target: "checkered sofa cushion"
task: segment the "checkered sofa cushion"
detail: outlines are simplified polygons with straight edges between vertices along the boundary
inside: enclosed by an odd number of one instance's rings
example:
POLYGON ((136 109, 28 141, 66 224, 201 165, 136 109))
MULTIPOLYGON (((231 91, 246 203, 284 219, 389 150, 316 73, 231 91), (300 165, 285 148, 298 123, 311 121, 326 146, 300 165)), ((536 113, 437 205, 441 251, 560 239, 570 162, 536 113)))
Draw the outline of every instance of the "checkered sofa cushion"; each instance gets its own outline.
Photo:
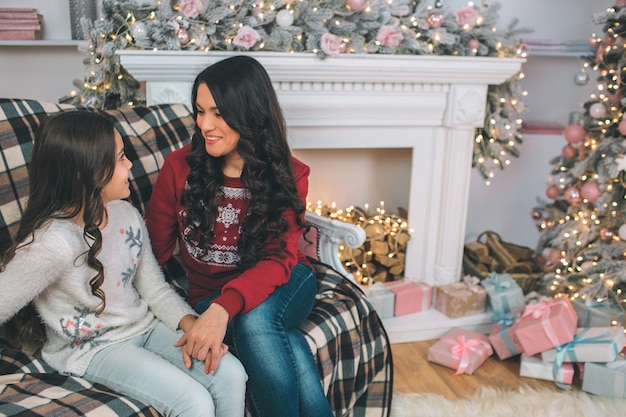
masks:
MULTIPOLYGON (((371 305, 356 285, 338 274, 322 266, 318 266, 318 298, 311 316, 301 327, 310 346, 316 357, 321 378, 329 400, 336 416, 369 417, 384 417, 389 415, 392 391, 392 357, 388 339, 380 320, 371 305)), ((133 162, 130 201, 143 212, 151 194, 152 187, 166 154, 181 147, 190 139, 194 122, 189 108, 181 103, 105 111, 117 119, 116 126, 122 135, 127 155, 133 162)), ((41 121, 50 114, 60 111, 74 111, 76 107, 30 100, 0 99, 0 252, 9 245, 18 225, 28 192, 27 164, 31 156, 34 133, 41 121)), ((34 382, 33 389, 40 389, 39 384, 45 384, 48 377, 34 379, 32 375, 17 382, 29 384, 34 382)), ((310 243, 307 252, 314 258, 319 259, 319 252, 310 243)), ((184 275, 184 270, 178 265, 171 265, 170 269, 184 275)), ((308 241, 318 243, 316 229, 308 241)), ((74 386, 75 381, 71 381, 63 387, 74 386)), ((184 282, 178 287, 185 288, 184 282)))
MULTIPOLYGON (((170 104, 104 111, 116 119, 116 127, 122 136, 127 156, 134 162, 131 171, 131 202, 143 213, 151 194, 153 184, 166 155, 170 152, 183 146, 190 138, 194 123, 190 108, 182 104, 170 104)), ((32 149, 34 133, 39 125, 48 115, 61 111, 70 111, 77 110, 75 106, 55 104, 32 100, 8 99, 0 99, 0 141, 2 145, 0 157, 0 251, 5 249, 15 234, 28 192, 28 176, 26 163, 30 160, 32 149)))

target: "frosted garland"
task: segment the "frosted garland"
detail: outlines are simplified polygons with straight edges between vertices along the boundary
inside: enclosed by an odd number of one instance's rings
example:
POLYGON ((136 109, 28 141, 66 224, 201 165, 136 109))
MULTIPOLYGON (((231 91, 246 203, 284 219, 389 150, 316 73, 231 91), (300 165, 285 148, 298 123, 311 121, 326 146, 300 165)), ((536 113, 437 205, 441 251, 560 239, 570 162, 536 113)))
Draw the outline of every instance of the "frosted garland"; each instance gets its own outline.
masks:
MULTIPOLYGON (((517 20, 512 22, 503 30, 496 28, 500 3, 485 0, 479 5, 472 3, 454 11, 438 0, 432 5, 422 0, 257 0, 164 0, 151 2, 131 0, 102 0, 102 18, 95 21, 82 20, 86 42, 83 49, 90 57, 85 79, 73 82, 79 90, 63 98, 62 102, 107 109, 133 106, 146 103, 137 83, 121 66, 115 51, 121 49, 224 51, 266 51, 316 54, 321 60, 344 54, 390 54, 513 57, 526 56, 518 36, 531 30, 517 27, 517 20)), ((519 115, 524 111, 518 77, 514 76, 500 86, 492 86, 488 97, 485 127, 478 130, 473 163, 485 180, 492 177, 495 168, 502 169, 509 163, 509 156, 518 157, 516 146, 521 142, 519 115)))

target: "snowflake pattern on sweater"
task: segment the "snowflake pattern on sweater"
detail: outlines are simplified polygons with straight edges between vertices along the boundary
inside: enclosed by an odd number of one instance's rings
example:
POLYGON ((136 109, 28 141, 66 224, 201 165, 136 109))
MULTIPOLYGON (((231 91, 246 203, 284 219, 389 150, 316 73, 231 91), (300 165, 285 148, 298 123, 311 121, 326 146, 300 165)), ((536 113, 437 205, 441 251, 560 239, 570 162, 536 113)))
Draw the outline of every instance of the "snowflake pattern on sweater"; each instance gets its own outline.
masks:
MULTIPOLYGON (((188 226, 183 229, 182 238, 188 253, 197 261, 204 264, 226 268, 236 268, 240 258, 237 252, 239 236, 241 232, 241 225, 247 213, 247 206, 250 199, 249 189, 223 186, 221 190, 223 197, 222 204, 217 208, 218 212, 213 232, 214 236, 206 248, 200 246, 198 225, 188 226)), ((188 217, 187 211, 183 208, 179 213, 182 219, 188 217)))

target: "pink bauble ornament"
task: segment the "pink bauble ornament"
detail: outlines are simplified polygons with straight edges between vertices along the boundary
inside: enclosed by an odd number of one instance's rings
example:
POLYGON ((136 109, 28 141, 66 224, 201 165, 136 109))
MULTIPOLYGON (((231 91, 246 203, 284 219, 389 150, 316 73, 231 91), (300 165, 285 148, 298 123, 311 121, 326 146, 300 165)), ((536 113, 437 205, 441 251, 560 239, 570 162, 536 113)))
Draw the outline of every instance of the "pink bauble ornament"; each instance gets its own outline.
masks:
POLYGON ((186 29, 182 28, 179 28, 176 33, 176 36, 180 43, 183 46, 189 43, 190 39, 190 37, 189 33, 186 29))
POLYGON ((566 127, 564 133, 564 137, 569 143, 576 144, 582 143, 586 135, 584 128, 580 125, 576 124, 573 124, 566 127))
POLYGON ((606 108, 603 103, 597 102, 593 104, 592 104, 589 109, 589 114, 594 118, 601 118, 606 116, 606 108))
POLYGON ((580 194, 580 190, 573 186, 565 190, 564 194, 564 198, 566 202, 573 206, 577 206, 581 204, 582 202, 582 198, 580 194))
POLYGON ((602 228, 600 231, 599 235, 600 239, 601 240, 606 243, 608 243, 612 242, 615 234, 614 230, 610 228, 602 228))
POLYGON ((477 49, 480 47, 480 43, 478 40, 478 39, 473 38, 468 41, 468 47, 471 49, 477 49))
POLYGON ((553 248, 550 248, 548 258, 551 263, 554 264, 558 263, 562 257, 561 255, 561 251, 557 249, 553 248))
POLYGON ((427 16, 427 21, 430 27, 433 28, 438 28, 442 26, 444 22, 444 18, 445 19, 443 14, 438 12, 432 12, 427 16))
POLYGON ((577 149, 573 146, 570 144, 566 145, 562 148, 562 155, 566 158, 571 158, 577 155, 577 149))
POLYGON ((598 42, 598 39, 596 34, 594 34, 589 38, 588 43, 591 46, 596 46, 598 42))
POLYGON ((354 11, 357 11, 363 8, 366 2, 366 0, 347 0, 346 3, 349 8, 354 11))
POLYGON ((626 0, 616 0, 616 4, 615 5, 619 7, 625 7, 626 5, 626 0))
POLYGON ((620 133, 624 136, 626 136, 626 119, 623 119, 618 125, 618 129, 620 133))
POLYGON ((546 190, 546 196, 551 199, 556 199, 559 195, 559 188, 555 185, 550 185, 546 190))
POLYGON ((585 199, 594 204, 602 194, 598 184, 596 181, 587 181, 580 189, 580 196, 585 199))

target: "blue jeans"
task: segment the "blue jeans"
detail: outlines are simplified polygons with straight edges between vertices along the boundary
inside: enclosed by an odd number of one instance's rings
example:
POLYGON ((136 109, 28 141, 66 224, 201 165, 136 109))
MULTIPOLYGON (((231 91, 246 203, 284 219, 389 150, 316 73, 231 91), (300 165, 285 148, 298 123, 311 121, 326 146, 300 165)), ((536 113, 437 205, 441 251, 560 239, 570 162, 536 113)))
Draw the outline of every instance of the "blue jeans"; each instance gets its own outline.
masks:
POLYGON ((217 416, 222 417, 243 417, 245 412, 246 373, 241 363, 230 353, 221 358, 217 372, 213 375, 204 374, 204 362, 194 361, 190 370, 184 367, 181 350, 173 346, 183 333, 170 330, 160 321, 151 331, 105 348, 94 356, 83 377, 89 381, 103 384, 122 394, 127 395, 151 405, 165 416, 180 417, 184 416, 195 417, 217 416))
MULTIPOLYGON (((248 390, 258 417, 332 417, 333 413, 325 396, 315 360, 308 344, 302 333, 296 326, 303 322, 309 315, 313 306, 317 289, 317 279, 311 267, 299 263, 292 271, 289 281, 275 290, 266 301, 249 312, 233 318, 228 328, 226 338, 234 343, 236 353, 243 364, 249 376, 248 390)), ((200 302, 194 307, 199 314, 205 311, 216 296, 212 296, 200 302)))

